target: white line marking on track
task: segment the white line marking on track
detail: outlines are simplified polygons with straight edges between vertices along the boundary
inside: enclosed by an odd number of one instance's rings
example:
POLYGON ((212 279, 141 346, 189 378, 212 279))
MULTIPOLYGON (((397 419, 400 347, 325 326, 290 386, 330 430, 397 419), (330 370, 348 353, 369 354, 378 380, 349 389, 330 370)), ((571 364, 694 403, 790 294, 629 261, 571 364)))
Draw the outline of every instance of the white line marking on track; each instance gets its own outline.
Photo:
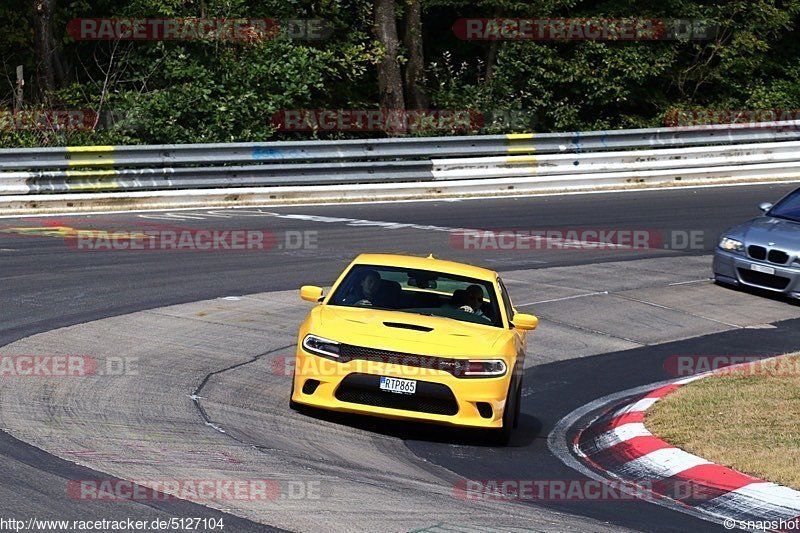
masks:
MULTIPOLYGON (((515 265, 538 264, 548 264, 547 261, 524 259, 526 260, 519 260, 497 259, 493 259, 487 258, 484 262, 491 263, 500 263, 506 265, 515 265)), ((504 277, 503 280, 505 282, 508 280, 504 277)))
POLYGON ((548 303, 561 301, 599 295, 607 295, 610 293, 607 291, 598 291, 600 292, 595 292, 570 296, 559 298, 539 301, 526 303, 514 306, 518 308, 539 304, 548 303))
POLYGON ((676 286, 680 285, 697 283, 706 282, 711 280, 714 278, 703 278, 705 279, 677 282, 669 283, 668 286, 676 286))
POLYGON ((617 293, 614 296, 627 300, 636 302, 661 309, 668 310, 679 313, 724 325, 736 329, 742 329, 743 326, 726 322, 716 319, 697 314, 681 309, 674 308, 630 296, 617 293))

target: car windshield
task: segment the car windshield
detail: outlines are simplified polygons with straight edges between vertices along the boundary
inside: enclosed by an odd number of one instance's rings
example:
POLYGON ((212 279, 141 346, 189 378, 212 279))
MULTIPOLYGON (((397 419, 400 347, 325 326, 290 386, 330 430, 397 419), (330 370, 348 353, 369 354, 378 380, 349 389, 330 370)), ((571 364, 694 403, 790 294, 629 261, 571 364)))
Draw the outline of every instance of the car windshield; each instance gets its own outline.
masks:
POLYGON ((328 305, 385 309, 431 316, 437 316, 461 321, 498 327, 503 326, 495 293, 492 282, 433 271, 385 266, 355 265, 347 274, 330 299, 328 305))
POLYGON ((789 220, 796 222, 800 222, 800 189, 797 189, 785 197, 769 210, 768 215, 789 220))

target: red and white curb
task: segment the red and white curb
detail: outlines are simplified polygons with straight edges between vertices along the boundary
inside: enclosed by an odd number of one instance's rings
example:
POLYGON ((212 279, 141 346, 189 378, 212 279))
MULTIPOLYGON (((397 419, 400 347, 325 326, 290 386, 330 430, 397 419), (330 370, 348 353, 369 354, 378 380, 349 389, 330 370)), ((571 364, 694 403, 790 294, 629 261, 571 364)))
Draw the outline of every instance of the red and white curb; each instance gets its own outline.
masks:
POLYGON ((550 449, 570 466, 597 480, 599 472, 603 474, 600 478, 620 480, 646 488, 654 497, 648 500, 699 517, 722 523, 729 529, 736 528, 787 531, 800 531, 800 492, 725 467, 684 451, 653 435, 644 425, 645 412, 661 398, 687 383, 711 374, 707 373, 667 384, 662 383, 627 391, 601 399, 573 412, 562 420, 547 439, 550 449), (572 460, 564 454, 564 447, 558 441, 566 438, 571 425, 603 405, 614 404, 616 399, 616 407, 599 416, 566 444, 571 446, 572 460), (634 397, 620 407, 618 399, 634 397), (582 461, 584 465, 576 466, 575 461, 582 461))

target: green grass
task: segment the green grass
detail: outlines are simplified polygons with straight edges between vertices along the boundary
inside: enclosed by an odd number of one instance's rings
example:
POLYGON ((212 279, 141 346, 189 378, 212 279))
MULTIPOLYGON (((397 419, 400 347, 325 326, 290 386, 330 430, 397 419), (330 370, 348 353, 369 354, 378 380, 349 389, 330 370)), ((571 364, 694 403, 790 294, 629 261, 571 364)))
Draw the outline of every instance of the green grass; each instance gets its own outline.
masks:
POLYGON ((651 432, 681 449, 709 460, 770 481, 800 489, 800 353, 787 355, 764 363, 755 363, 736 371, 695 381, 682 387, 660 400, 646 413, 646 425, 651 432))

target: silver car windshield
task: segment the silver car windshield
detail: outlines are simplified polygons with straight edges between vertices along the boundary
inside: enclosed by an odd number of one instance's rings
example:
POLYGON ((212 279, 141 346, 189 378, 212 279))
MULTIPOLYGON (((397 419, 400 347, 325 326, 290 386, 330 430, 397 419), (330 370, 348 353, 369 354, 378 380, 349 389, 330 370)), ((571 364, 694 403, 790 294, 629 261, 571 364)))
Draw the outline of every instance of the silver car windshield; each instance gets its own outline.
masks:
POLYGON ((800 189, 797 189, 785 197, 774 206, 770 210, 767 215, 796 222, 800 222, 800 189))

